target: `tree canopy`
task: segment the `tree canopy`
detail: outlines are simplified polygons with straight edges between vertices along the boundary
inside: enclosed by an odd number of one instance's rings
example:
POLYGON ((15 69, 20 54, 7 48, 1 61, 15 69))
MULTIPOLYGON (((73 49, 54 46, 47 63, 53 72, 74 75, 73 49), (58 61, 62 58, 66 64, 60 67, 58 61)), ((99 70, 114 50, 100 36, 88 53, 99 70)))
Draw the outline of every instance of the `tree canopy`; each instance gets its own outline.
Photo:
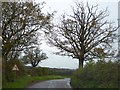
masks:
POLYGON ((42 11, 43 5, 44 3, 37 4, 32 2, 3 2, 2 5, 2 57, 4 58, 6 67, 6 78, 8 81, 7 74, 7 69, 8 71, 7 62, 8 60, 16 58, 18 56, 19 56, 20 51, 22 51, 29 48, 33 48, 38 42, 37 43, 37 39, 36 35, 38 34, 37 32, 38 30, 42 30, 43 28, 47 28, 49 26, 52 14, 46 13, 48 14, 44 14, 42 11))
POLYGON ((73 14, 71 15, 65 15, 67 14, 62 15, 61 20, 59 24, 54 26, 54 28, 49 32, 48 36, 48 40, 50 44, 58 48, 61 51, 57 53, 63 55, 71 56, 74 58, 80 59, 79 60, 79 67, 83 67, 83 63, 86 59, 87 60, 98 57, 100 52, 101 51, 103 54, 108 55, 109 51, 108 49, 111 47, 111 42, 113 42, 114 33, 116 30, 116 28, 114 27, 112 22, 110 22, 105 18, 109 16, 109 15, 106 8, 106 10, 98 10, 98 5, 91 5, 91 6, 87 3, 85 4, 77 2, 76 3, 75 2, 76 6, 72 8, 73 14), (95 52, 98 51, 100 51, 99 52, 95 52), (108 54, 105 54, 106 53, 108 54))
POLYGON ((29 64, 30 63, 32 67, 36 67, 42 59, 43 60, 44 60, 48 58, 45 53, 41 52, 43 51, 41 50, 37 47, 36 48, 32 48, 25 51, 25 56, 24 54, 23 61, 27 64, 29 64))
POLYGON ((32 3, 24 2, 26 3, 12 2, 14 3, 10 2, 6 2, 2 4, 2 17, 3 15, 2 30, 3 30, 2 34, 3 42, 2 40, 3 55, 7 56, 10 51, 20 51, 25 49, 27 45, 28 46, 29 46, 33 43, 35 43, 36 42, 30 39, 34 36, 35 36, 36 32, 37 31, 41 29, 46 27, 49 24, 50 20, 50 14, 46 15, 41 11, 42 9, 39 4, 35 4, 35 5, 31 2, 32 3))

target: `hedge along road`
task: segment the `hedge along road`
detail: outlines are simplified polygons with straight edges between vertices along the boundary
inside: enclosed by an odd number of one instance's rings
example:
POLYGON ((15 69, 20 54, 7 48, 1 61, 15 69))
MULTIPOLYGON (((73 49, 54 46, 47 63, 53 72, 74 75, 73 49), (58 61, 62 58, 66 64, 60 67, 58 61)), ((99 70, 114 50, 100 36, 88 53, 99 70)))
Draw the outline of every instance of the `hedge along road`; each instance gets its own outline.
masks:
POLYGON ((27 87, 30 88, 71 88, 70 83, 70 78, 66 78, 62 79, 58 79, 45 81, 36 83, 37 84, 32 84, 34 85, 27 87))

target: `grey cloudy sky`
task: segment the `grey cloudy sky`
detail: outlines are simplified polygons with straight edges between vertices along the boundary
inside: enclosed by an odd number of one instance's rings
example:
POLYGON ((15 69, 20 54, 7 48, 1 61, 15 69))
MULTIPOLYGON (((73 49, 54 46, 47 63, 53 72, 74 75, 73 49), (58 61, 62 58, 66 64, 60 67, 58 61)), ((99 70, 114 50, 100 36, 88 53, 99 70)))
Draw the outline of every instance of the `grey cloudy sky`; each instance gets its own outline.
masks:
MULTIPOLYGON (((78 67, 78 60, 74 59, 70 58, 72 57, 67 57, 59 56, 52 53, 57 50, 57 49, 53 47, 49 47, 43 40, 43 44, 40 46, 47 55, 48 57, 49 58, 45 60, 40 63, 39 66, 45 67, 58 68, 62 68, 77 69, 78 67)), ((60 15, 65 13, 70 14, 71 14, 71 6, 75 5, 74 4, 74 2, 75 0, 41 0, 46 2, 46 4, 44 6, 44 7, 43 11, 46 12, 50 12, 57 11, 56 15, 55 13, 55 18, 56 20, 59 19, 60 15)), ((106 9, 104 8, 108 7, 108 9, 110 16, 109 15, 108 20, 113 21, 114 21, 117 26, 118 12, 118 0, 94 0, 96 1, 92 0, 88 0, 88 2, 90 4, 98 4, 99 6, 100 11, 102 9, 106 9)), ((87 0, 77 0, 75 1, 79 1, 82 2, 80 1, 86 2, 87 0)), ((40 2, 40 0, 35 0, 36 2, 40 2)), ((116 48, 116 45, 115 46, 116 48)))

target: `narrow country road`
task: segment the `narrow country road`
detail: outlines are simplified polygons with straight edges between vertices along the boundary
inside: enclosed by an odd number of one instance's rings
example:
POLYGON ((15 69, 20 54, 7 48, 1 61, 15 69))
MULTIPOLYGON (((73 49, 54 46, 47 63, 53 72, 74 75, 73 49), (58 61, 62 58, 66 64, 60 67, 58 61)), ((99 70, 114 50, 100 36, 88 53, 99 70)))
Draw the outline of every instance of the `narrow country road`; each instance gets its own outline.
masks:
POLYGON ((37 83, 33 85, 28 87, 29 88, 71 88, 70 83, 70 78, 65 78, 63 79, 59 79, 51 80, 40 82, 37 83))

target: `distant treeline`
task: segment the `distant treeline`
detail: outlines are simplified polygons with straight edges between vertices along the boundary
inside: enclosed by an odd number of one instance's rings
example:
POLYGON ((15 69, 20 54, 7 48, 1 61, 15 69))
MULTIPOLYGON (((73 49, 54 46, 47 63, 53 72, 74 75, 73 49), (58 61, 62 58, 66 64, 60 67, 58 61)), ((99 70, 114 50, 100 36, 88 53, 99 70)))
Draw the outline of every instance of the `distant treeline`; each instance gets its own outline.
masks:
POLYGON ((49 72, 51 72, 49 74, 59 75, 64 76, 71 76, 75 70, 69 69, 63 69, 53 68, 49 68, 49 72))
POLYGON ((53 68, 39 67, 34 68, 32 67, 27 67, 29 66, 26 67, 27 73, 27 74, 34 75, 40 75, 38 76, 47 75, 56 75, 67 76, 71 76, 73 74, 74 70, 70 69, 63 69, 53 68))

